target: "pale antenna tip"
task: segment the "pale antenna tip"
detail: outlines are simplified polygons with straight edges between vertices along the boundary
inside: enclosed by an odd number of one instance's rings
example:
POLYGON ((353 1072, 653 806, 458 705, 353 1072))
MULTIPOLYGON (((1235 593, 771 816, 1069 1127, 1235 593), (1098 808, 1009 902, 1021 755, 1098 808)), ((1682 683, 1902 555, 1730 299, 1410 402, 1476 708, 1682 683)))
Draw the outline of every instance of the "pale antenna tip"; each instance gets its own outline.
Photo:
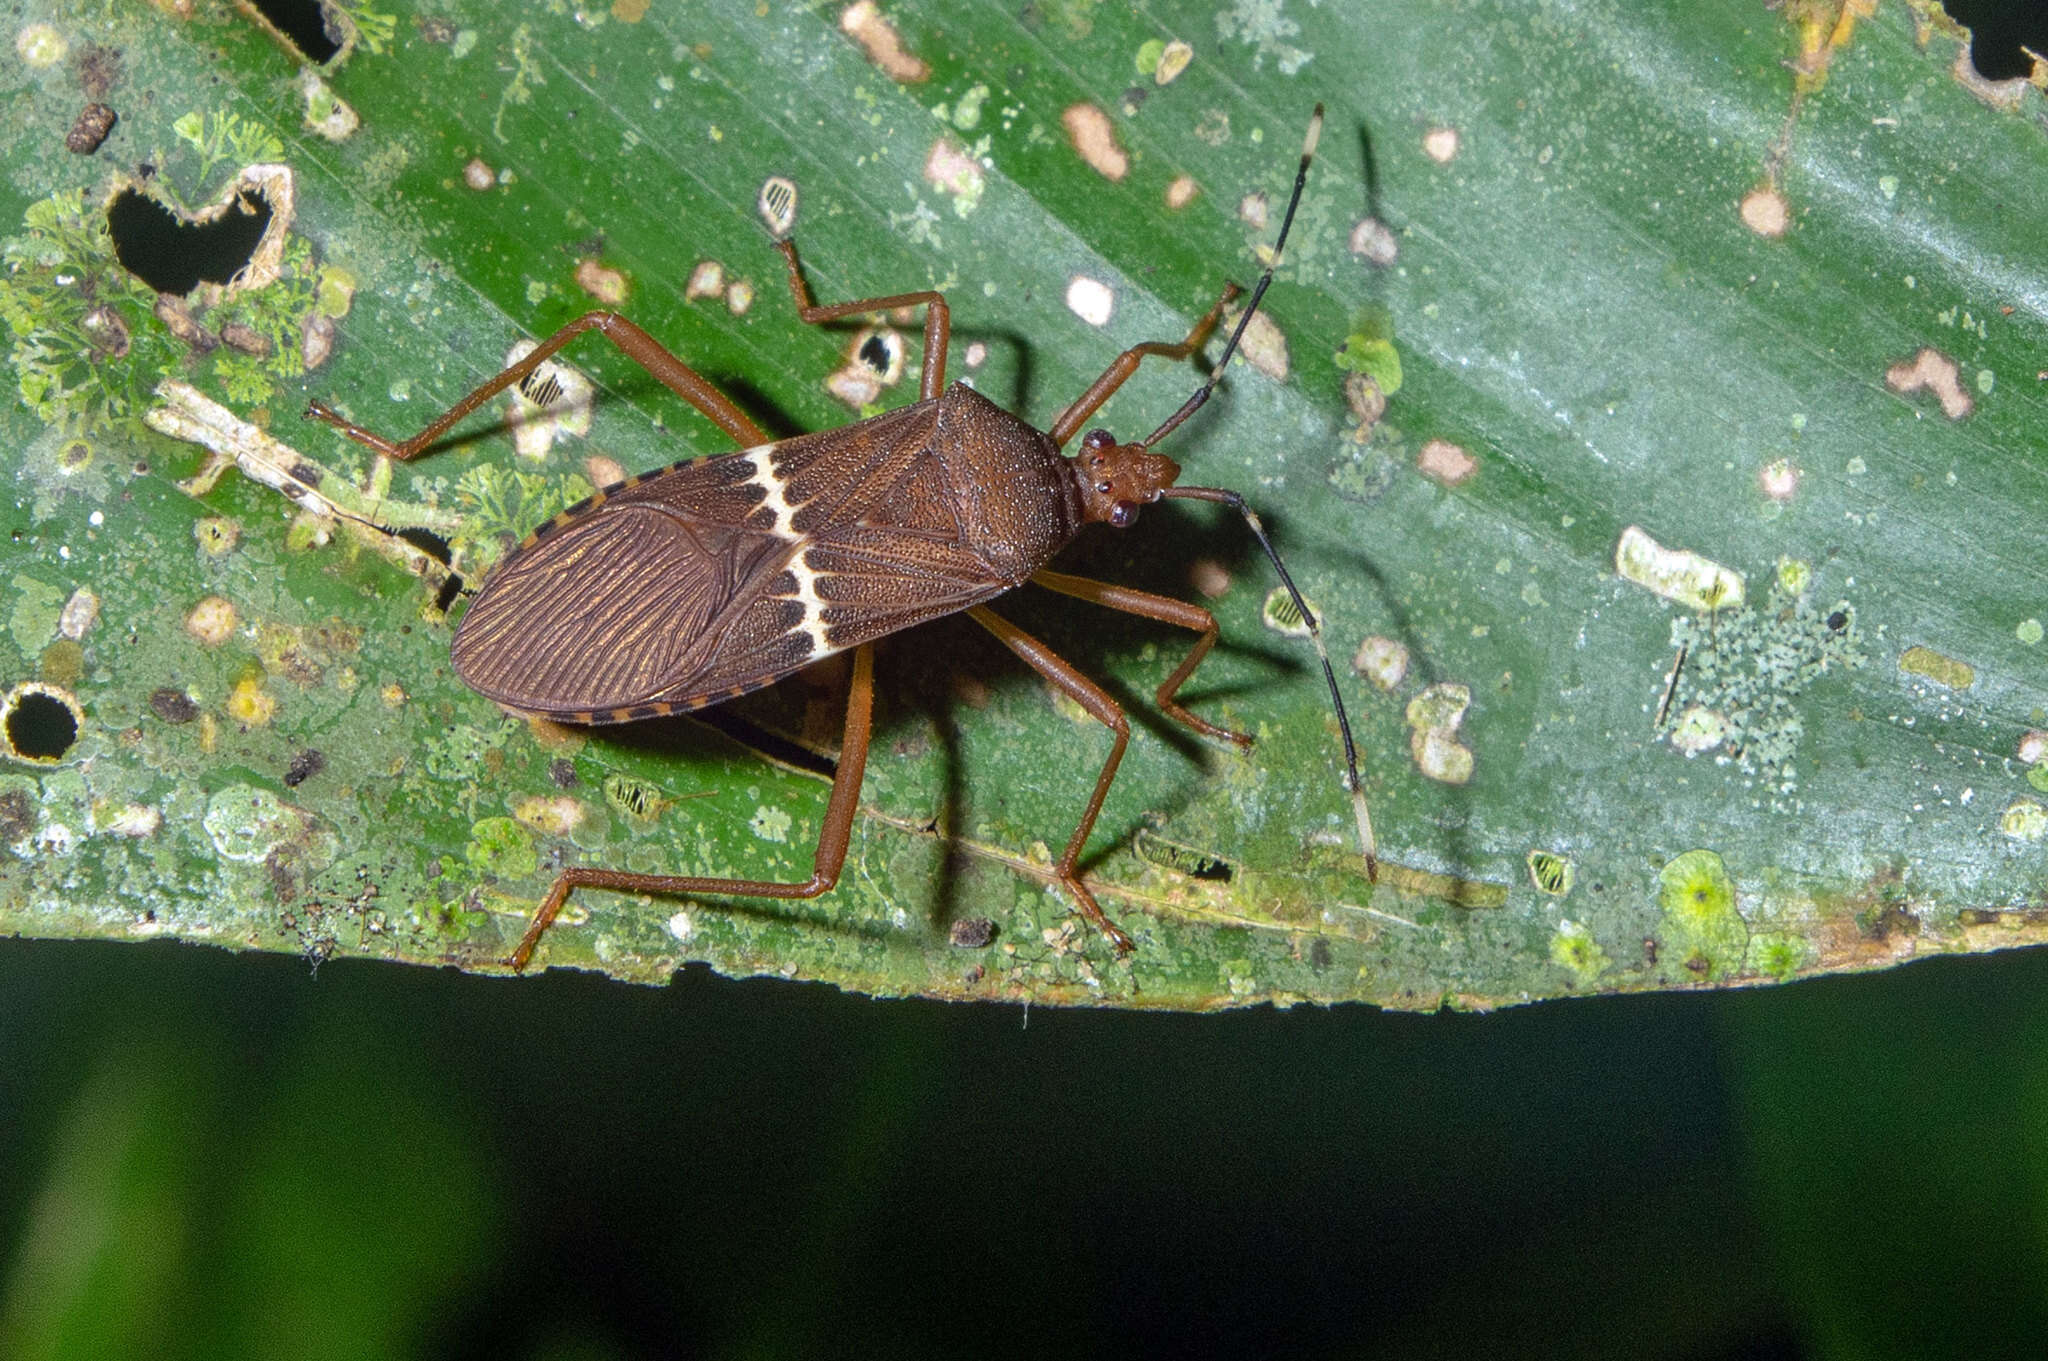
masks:
POLYGON ((1353 784, 1351 791, 1355 817, 1368 880, 1376 883, 1378 878, 1378 861, 1376 840, 1363 790, 1353 784))
POLYGON ((1324 107, 1320 102, 1315 105, 1309 127, 1305 139, 1302 158, 1307 159, 1314 155, 1322 129, 1324 118, 1324 107))

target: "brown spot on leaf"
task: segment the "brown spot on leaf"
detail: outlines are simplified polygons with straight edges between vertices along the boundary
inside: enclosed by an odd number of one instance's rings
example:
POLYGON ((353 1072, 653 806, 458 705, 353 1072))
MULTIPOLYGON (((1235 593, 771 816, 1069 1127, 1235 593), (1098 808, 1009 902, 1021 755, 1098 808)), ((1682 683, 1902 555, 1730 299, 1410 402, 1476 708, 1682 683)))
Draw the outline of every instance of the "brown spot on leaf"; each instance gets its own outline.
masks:
POLYGON ((1448 487, 1455 487, 1472 476, 1477 470, 1477 460, 1462 447, 1444 439, 1432 439, 1423 446, 1417 457, 1417 469, 1426 476, 1448 487))
POLYGON ((578 262, 574 276, 578 286, 594 298, 608 306, 620 306, 627 298, 627 285, 625 277, 619 270, 604 265, 592 258, 586 258, 578 262))
POLYGON ((1784 196, 1774 185, 1760 185, 1744 196, 1739 205, 1740 218, 1750 230, 1761 236, 1772 239, 1781 238, 1789 228, 1789 206, 1784 196))
POLYGON ((1894 364, 1885 372, 1887 386, 1900 395, 1910 395, 1925 390, 1933 392, 1940 404, 1944 415, 1951 420, 1960 420, 1969 416, 1974 408, 1974 400, 1961 384, 1959 366, 1955 360, 1931 347, 1923 347, 1912 357, 1894 364))
POLYGON ((1122 180, 1129 171, 1129 156, 1120 144, 1108 114, 1095 105, 1083 102, 1071 105, 1062 113, 1062 123, 1077 154, 1097 172, 1113 182, 1122 180))
POLYGON ((841 13, 840 24, 842 30, 861 44, 871 62, 892 79, 902 83, 919 83, 929 78, 930 70, 928 64, 905 49, 895 28, 873 0, 859 0, 841 13))

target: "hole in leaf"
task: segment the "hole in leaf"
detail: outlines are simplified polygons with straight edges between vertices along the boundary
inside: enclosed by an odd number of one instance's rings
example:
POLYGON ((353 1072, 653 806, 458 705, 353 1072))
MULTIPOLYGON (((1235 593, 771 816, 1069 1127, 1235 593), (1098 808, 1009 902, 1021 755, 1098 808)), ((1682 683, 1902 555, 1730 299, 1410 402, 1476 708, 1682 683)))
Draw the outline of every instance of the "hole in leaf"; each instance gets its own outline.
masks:
POLYGON ((77 738, 79 722, 77 711, 61 697, 41 689, 21 688, 12 696, 1 721, 9 752, 21 758, 41 762, 53 762, 63 758, 77 738))
POLYGON ((252 0, 255 9, 266 19, 309 61, 317 65, 328 63, 341 49, 340 35, 332 23, 325 5, 313 0, 252 0))
POLYGON ((204 221, 190 221, 148 195, 132 188, 121 191, 108 206, 108 223, 117 259, 129 272, 160 293, 180 295, 191 292, 201 281, 227 285, 250 261, 272 218, 271 207, 260 194, 241 193, 232 206, 204 221))
POLYGON ((1947 0, 1944 8, 1949 17, 1971 30, 1970 59, 1979 76, 1994 82, 2029 75, 2033 64, 2021 47, 2048 54, 2048 10, 2038 5, 2014 4, 2007 0, 1947 0))

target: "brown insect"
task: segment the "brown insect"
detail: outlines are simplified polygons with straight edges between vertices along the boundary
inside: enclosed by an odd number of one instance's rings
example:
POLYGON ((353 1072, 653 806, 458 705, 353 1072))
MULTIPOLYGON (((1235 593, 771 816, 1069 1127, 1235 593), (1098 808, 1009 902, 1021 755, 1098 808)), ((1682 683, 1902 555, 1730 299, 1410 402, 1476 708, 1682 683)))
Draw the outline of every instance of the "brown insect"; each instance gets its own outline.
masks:
POLYGON ((1148 356, 1182 360, 1197 352, 1239 290, 1231 284, 1184 341, 1129 348, 1043 433, 963 385, 943 383, 950 314, 943 294, 929 290, 815 306, 791 242, 779 241, 800 319, 811 324, 911 305, 927 308, 920 402, 846 427, 775 441, 702 377, 623 317, 603 311, 576 318, 402 444, 365 431, 316 400, 306 412, 383 455, 411 460, 493 395, 522 382, 577 335, 596 330, 744 446, 738 453, 684 461, 607 488, 541 526, 494 570, 455 630, 453 664, 466 684, 510 709, 575 724, 609 724, 696 710, 766 686, 834 652, 854 650, 841 753, 808 881, 794 883, 568 868, 561 872, 507 963, 522 969, 572 889, 584 887, 669 896, 817 897, 835 886, 847 854, 871 733, 873 642, 918 624, 963 610, 1114 734, 1113 748, 1053 873, 1084 914, 1123 952, 1132 940, 1104 915, 1076 868, 1126 748, 1129 727, 1115 700, 1045 645, 987 609, 986 602, 1027 583, 1194 632, 1198 640, 1155 696, 1162 711, 1200 734, 1248 749, 1252 739, 1191 714, 1174 697, 1220 636, 1211 612, 1167 597, 1047 570, 1045 565, 1089 523, 1130 526, 1141 507, 1167 497, 1213 501, 1240 511, 1311 626, 1343 736, 1347 775, 1369 876, 1377 867, 1349 724, 1315 622, 1254 514, 1235 491, 1177 485, 1178 465, 1150 450, 1207 401, 1272 279, 1307 178, 1323 116, 1316 106, 1278 242, 1220 361, 1200 388, 1145 441, 1123 445, 1105 430, 1089 431, 1072 459, 1059 452, 1148 356))

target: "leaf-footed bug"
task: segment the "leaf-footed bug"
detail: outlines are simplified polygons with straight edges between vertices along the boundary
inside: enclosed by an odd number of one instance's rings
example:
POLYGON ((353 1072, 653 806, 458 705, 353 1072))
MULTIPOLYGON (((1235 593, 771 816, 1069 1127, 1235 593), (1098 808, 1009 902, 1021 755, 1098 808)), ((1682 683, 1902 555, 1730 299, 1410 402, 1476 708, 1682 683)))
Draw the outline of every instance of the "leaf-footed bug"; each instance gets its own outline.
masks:
POLYGON ((1127 748, 1128 723, 1113 698, 1038 640, 990 611, 985 603, 1026 583, 1191 631, 1199 637, 1154 697, 1164 714, 1203 735, 1249 750, 1251 738, 1193 715, 1174 698, 1220 636, 1209 610, 1151 593, 1047 570, 1046 564, 1089 523, 1128 527, 1142 506, 1172 497, 1217 502, 1241 514, 1311 629, 1343 739, 1345 773, 1368 876, 1377 877, 1376 852, 1351 730, 1320 630, 1255 514, 1236 491, 1176 485, 1179 466, 1151 449, 1208 401, 1272 281, 1305 186, 1324 117, 1319 104, 1310 122, 1284 219, 1266 267, 1208 379, 1144 441, 1122 444, 1104 429, 1089 430, 1072 458, 1060 451, 1148 356, 1182 361, 1197 352, 1240 291, 1232 284, 1182 342, 1144 342, 1125 351, 1043 433, 944 375, 950 318, 944 294, 927 290, 820 306, 813 302, 793 242, 779 240, 799 318, 809 325, 901 307, 926 308, 920 401, 841 428, 774 442, 728 398, 634 324, 610 311, 577 317, 405 442, 391 443, 315 401, 306 412, 388 458, 411 460, 495 394, 521 383, 579 334, 595 330, 740 443, 740 452, 680 462, 608 487, 540 526, 492 572, 455 631, 452 662, 467 685, 512 710, 578 724, 612 724, 704 708, 770 684, 833 652, 854 651, 840 756, 808 881, 796 883, 569 868, 560 873, 507 963, 522 970, 572 890, 585 887, 667 896, 817 897, 834 888, 846 858, 871 736, 874 641, 938 617, 964 611, 1114 735, 1112 749, 1053 874, 1088 919, 1123 953, 1133 941, 1103 913, 1076 867, 1127 748))

